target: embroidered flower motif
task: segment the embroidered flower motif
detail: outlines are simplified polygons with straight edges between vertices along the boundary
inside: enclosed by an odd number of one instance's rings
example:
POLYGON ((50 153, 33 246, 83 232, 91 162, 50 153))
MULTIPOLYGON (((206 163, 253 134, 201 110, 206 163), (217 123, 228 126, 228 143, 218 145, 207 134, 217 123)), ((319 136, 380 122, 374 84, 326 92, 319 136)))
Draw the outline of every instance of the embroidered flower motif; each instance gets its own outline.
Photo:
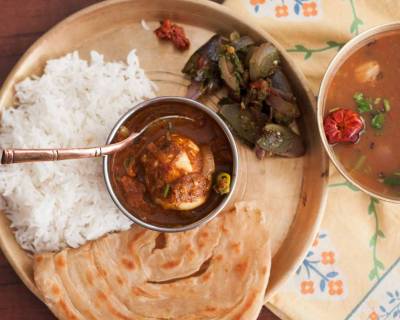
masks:
POLYGON ((255 7, 254 8, 255 13, 258 13, 260 9, 260 6, 266 3, 266 0, 250 0, 250 4, 255 7))
POLYGON ((321 253, 322 261, 321 259, 322 264, 327 265, 331 265, 335 263, 335 253, 331 251, 326 251, 321 253))
POLYGON ((343 284, 342 280, 332 280, 328 282, 329 294, 330 295, 342 295, 343 293, 343 284))
POLYGON ((379 318, 378 314, 374 311, 369 315, 368 319, 371 320, 378 320, 379 318))
POLYGON ((315 16, 318 14, 317 5, 317 3, 313 1, 314 2, 304 3, 303 3, 302 7, 303 11, 303 15, 306 17, 315 16))
POLYGON ((275 16, 279 18, 280 17, 287 17, 289 13, 288 10, 288 6, 286 5, 279 5, 281 6, 276 6, 275 9, 275 16))
POLYGON ((293 279, 293 284, 292 288, 296 288, 296 293, 305 296, 311 297, 311 296, 335 301, 344 299, 347 294, 347 284, 343 279, 340 272, 337 268, 336 262, 337 258, 337 253, 332 245, 326 232, 321 231, 315 238, 312 246, 307 253, 305 258, 296 271, 296 275, 293 279))
POLYGON ((256 5, 263 4, 267 1, 265 0, 250 0, 250 3, 255 6, 256 5))
POLYGON ((302 281, 301 284, 301 293, 304 294, 313 294, 314 292, 314 282, 312 281, 302 281))

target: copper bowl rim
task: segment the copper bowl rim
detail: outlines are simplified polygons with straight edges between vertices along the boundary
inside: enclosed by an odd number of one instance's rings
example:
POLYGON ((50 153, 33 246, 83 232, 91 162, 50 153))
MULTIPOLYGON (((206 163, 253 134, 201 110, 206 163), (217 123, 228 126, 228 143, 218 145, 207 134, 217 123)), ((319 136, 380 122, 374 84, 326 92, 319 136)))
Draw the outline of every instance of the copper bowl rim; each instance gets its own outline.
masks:
POLYGON ((219 126, 223 131, 230 145, 232 153, 233 159, 231 182, 231 187, 230 191, 214 209, 202 218, 192 223, 186 225, 171 227, 157 225, 143 221, 127 210, 119 200, 112 186, 110 177, 109 162, 110 156, 105 156, 103 162, 103 171, 106 187, 113 201, 123 214, 133 222, 143 227, 160 232, 180 232, 189 230, 200 226, 208 222, 218 215, 226 206, 231 199, 236 187, 239 167, 239 159, 237 146, 234 138, 230 130, 223 120, 211 109, 199 102, 188 98, 171 96, 163 96, 150 99, 138 104, 125 113, 116 123, 107 139, 107 144, 111 143, 120 127, 133 115, 137 112, 154 104, 175 102, 187 105, 200 110, 209 115, 219 126))
POLYGON ((355 50, 363 46, 367 43, 374 37, 390 31, 400 31, 400 22, 395 22, 374 27, 361 33, 346 43, 331 61, 324 75, 319 91, 317 109, 317 119, 320 136, 325 149, 330 159, 336 168, 341 174, 345 178, 360 190, 373 197, 385 201, 400 204, 400 197, 393 197, 380 194, 370 190, 359 183, 349 175, 346 169, 342 165, 340 161, 336 156, 334 150, 328 142, 324 131, 323 124, 325 108, 325 101, 329 88, 330 82, 343 62, 347 60, 349 56, 354 53, 355 50))

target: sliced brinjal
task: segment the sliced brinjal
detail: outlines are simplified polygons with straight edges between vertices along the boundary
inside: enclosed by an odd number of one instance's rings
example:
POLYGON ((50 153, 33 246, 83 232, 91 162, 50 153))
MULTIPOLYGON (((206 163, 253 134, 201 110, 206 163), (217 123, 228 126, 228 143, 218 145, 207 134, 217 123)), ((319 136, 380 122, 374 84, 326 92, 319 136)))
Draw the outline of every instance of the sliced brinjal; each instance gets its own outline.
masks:
POLYGON ((290 83, 288 79, 281 69, 277 69, 271 77, 271 83, 273 88, 281 90, 281 91, 289 94, 293 94, 293 92, 290 83))
POLYGON ((298 157, 304 155, 305 151, 304 143, 300 137, 287 127, 277 124, 269 123, 263 128, 263 132, 256 142, 257 146, 264 150, 269 154, 281 156, 286 157, 298 157))
POLYGON ((227 40, 220 35, 215 35, 196 51, 189 59, 182 70, 182 72, 186 74, 191 78, 192 82, 196 82, 191 89, 190 96, 198 96, 217 89, 221 87, 222 83, 218 65, 218 62, 222 46, 227 40), (195 87, 199 91, 193 92, 195 87))
POLYGON ((300 112, 298 107, 295 102, 290 102, 277 95, 271 94, 266 99, 267 103, 272 109, 273 118, 276 122, 284 124, 288 124, 300 116, 300 112))
POLYGON ((237 92, 240 90, 240 85, 238 77, 236 76, 236 72, 233 63, 224 55, 220 57, 219 62, 219 67, 221 75, 221 77, 224 81, 225 83, 232 91, 237 92))
POLYGON ((233 104, 226 104, 221 106, 219 113, 228 125, 234 132, 238 137, 248 144, 252 146, 256 143, 261 128, 263 123, 265 123, 265 119, 258 119, 250 110, 244 109, 246 110, 241 109, 240 104, 235 103, 233 104))
POLYGON ((269 43, 264 43, 252 50, 252 54, 249 61, 249 72, 251 81, 255 81, 261 78, 264 78, 270 75, 275 71, 278 66, 280 59, 279 53, 276 47, 269 43))

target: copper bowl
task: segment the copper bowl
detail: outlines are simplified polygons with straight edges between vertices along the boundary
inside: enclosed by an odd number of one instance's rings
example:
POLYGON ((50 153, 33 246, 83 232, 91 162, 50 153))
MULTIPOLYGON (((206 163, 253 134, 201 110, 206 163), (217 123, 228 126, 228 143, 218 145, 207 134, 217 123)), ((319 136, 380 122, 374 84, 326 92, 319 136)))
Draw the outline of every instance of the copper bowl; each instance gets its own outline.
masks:
POLYGON ((390 31, 400 31, 400 22, 396 22, 382 25, 372 28, 358 35, 344 45, 343 47, 330 63, 321 83, 319 94, 317 110, 317 115, 319 131, 324 147, 329 156, 330 159, 341 174, 350 182, 359 189, 373 197, 381 200, 400 204, 400 198, 374 192, 364 185, 361 184, 350 175, 336 156, 335 152, 332 147, 328 142, 324 131, 323 122, 325 114, 327 94, 331 83, 336 73, 342 65, 355 51, 364 46, 378 37, 390 31))
POLYGON ((237 184, 239 160, 237 147, 233 136, 229 129, 222 119, 212 110, 206 106, 196 101, 187 98, 179 97, 172 97, 166 96, 151 99, 143 102, 134 107, 121 117, 112 130, 107 140, 107 144, 111 143, 122 125, 137 112, 151 106, 175 103, 182 104, 200 110, 210 116, 223 131, 229 143, 231 149, 233 162, 232 166, 231 185, 230 192, 222 199, 220 203, 205 216, 194 222, 186 225, 178 226, 162 226, 143 221, 132 212, 127 209, 118 198, 111 182, 110 163, 110 156, 104 156, 103 168, 104 176, 107 189, 112 199, 119 209, 131 220, 141 226, 159 232, 175 232, 186 231, 202 225, 206 223, 218 215, 229 204, 237 184))

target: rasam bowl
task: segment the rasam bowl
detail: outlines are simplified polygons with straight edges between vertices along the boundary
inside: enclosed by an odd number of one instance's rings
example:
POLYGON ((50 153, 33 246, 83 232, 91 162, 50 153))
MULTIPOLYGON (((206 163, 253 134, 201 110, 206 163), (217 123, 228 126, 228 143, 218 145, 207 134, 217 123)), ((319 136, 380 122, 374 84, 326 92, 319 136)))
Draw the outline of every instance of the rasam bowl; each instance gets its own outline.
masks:
MULTIPOLYGON (((326 115, 329 107, 343 107, 347 109, 348 105, 328 106, 327 101, 330 93, 332 83, 339 70, 348 59, 360 49, 369 47, 370 44, 374 44, 378 40, 388 35, 396 33, 400 33, 400 22, 383 25, 370 29, 362 33, 351 40, 341 49, 331 62, 323 78, 320 88, 317 111, 318 124, 320 136, 325 149, 328 154, 330 159, 341 174, 351 183, 358 188, 371 196, 382 200, 400 204, 400 196, 377 191, 376 189, 360 181, 350 174, 350 170, 345 168, 342 160, 340 160, 332 145, 329 143, 324 130, 324 118, 326 115)), ((361 114, 364 119, 366 130, 371 130, 369 122, 369 114, 361 114)), ((366 87, 359 83, 357 88, 364 88, 364 92, 366 87)), ((359 139, 363 139, 363 133, 359 139)), ((353 66, 355 70, 357 65, 353 66)), ((372 99, 376 97, 368 97, 372 99)), ((383 157, 381 161, 385 161, 383 157)))

